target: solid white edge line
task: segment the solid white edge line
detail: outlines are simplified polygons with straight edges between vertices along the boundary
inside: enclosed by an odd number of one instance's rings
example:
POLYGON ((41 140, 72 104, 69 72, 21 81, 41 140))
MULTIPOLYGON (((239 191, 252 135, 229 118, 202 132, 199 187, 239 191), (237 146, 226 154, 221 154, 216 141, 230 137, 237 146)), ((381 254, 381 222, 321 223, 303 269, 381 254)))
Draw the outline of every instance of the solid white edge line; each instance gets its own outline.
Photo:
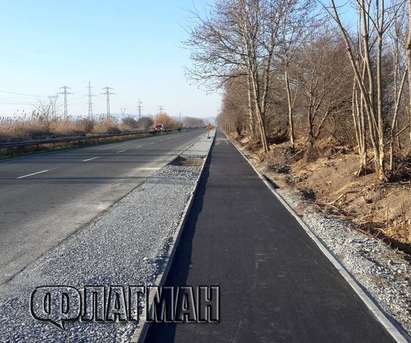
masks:
POLYGON ((408 343, 407 332, 402 333, 387 316, 387 315, 376 303, 362 288, 358 282, 340 262, 326 246, 319 237, 317 237, 313 231, 309 227, 287 202, 270 184, 254 166, 244 153, 237 147, 236 143, 232 142, 230 139, 226 138, 237 150, 252 168, 258 176, 281 203, 297 221, 307 234, 311 238, 321 251, 338 271, 352 288, 359 297, 376 318, 393 338, 396 342, 403 343, 408 343))
POLYGON ((50 170, 48 169, 46 170, 44 170, 37 172, 32 173, 18 177, 17 178, 17 179, 21 179, 36 175, 48 172, 50 170))
POLYGON ((97 156, 95 157, 94 157, 82 160, 82 162, 86 162, 94 160, 100 157, 97 156))
MULTIPOLYGON (((215 141, 216 131, 214 131, 214 135, 210 144, 207 155, 204 159, 194 186, 189 196, 188 201, 180 218, 180 221, 174 233, 173 238, 173 243, 167 255, 167 264, 164 269, 164 271, 157 276, 152 286, 159 286, 163 285, 166 280, 172 264, 176 250, 179 244, 184 225, 185 225, 188 218, 188 214, 192 207, 194 200, 195 195, 197 191, 200 180, 203 174, 204 169, 210 155, 211 149, 215 141)), ((144 319, 140 319, 140 321, 131 338, 130 343, 144 343, 148 330, 150 323, 147 323, 144 319)), ((153 304, 154 292, 150 293, 150 297, 148 300, 148 309, 153 304)))

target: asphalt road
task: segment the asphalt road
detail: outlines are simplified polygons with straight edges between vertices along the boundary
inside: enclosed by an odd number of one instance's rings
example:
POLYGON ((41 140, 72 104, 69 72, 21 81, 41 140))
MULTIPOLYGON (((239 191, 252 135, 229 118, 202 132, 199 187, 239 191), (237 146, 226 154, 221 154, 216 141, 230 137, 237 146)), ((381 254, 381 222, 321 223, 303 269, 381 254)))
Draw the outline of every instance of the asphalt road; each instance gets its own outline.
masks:
POLYGON ((0 162, 0 285, 11 279, 31 262, 62 241, 143 182, 145 178, 174 158, 177 154, 191 145, 204 130, 192 130, 117 143, 107 144, 55 152, 35 154, 0 162))
POLYGON ((151 324, 145 342, 205 342, 267 343, 278 342, 392 342, 393 340, 344 279, 299 225, 296 220, 267 188, 243 158, 223 136, 219 134, 197 193, 173 262, 166 285, 170 286, 193 285, 220 285, 221 299, 220 324, 151 324))

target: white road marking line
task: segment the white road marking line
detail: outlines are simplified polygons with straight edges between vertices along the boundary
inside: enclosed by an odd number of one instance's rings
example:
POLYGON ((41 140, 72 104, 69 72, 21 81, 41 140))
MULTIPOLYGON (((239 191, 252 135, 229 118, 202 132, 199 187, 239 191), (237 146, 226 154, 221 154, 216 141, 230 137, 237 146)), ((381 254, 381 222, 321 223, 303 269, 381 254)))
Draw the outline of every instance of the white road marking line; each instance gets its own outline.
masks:
POLYGON ((161 167, 143 167, 139 168, 136 168, 140 171, 155 171, 161 169, 161 167))
POLYGON ((97 156, 95 157, 94 157, 82 160, 84 162, 86 162, 94 160, 100 157, 97 156))
POLYGON ((118 153, 122 153, 128 150, 129 149, 125 149, 118 151, 118 153))
POLYGON ((21 179, 36 175, 48 172, 50 170, 46 169, 48 170, 44 170, 37 172, 32 173, 18 177, 17 178, 17 179, 21 179))

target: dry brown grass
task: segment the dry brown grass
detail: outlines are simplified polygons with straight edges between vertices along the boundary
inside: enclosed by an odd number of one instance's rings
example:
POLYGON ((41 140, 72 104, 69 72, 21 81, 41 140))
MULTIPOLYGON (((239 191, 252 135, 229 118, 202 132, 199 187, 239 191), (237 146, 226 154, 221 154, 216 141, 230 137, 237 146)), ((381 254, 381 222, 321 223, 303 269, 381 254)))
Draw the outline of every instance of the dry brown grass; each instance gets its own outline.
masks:
POLYGON ((68 135, 83 134, 91 132, 93 129, 95 124, 93 121, 85 119, 75 120, 66 119, 64 120, 58 120, 50 122, 50 132, 55 135, 68 135))
POLYGON ((121 131, 118 124, 111 119, 109 118, 107 119, 105 119, 96 123, 94 127, 93 132, 98 133, 117 133, 121 131))
POLYGON ((0 119, 0 140, 19 139, 34 139, 43 137, 56 136, 86 134, 91 132, 100 133, 117 133, 123 130, 129 130, 130 128, 120 124, 111 119, 107 119, 98 121, 93 121, 86 119, 58 118, 51 120, 40 119, 35 117, 30 118, 23 118, 18 120, 0 119))
POLYGON ((12 121, 4 121, 0 122, 0 139, 21 138, 35 138, 41 136, 47 135, 49 132, 49 126, 47 122, 31 119, 32 120, 12 121))

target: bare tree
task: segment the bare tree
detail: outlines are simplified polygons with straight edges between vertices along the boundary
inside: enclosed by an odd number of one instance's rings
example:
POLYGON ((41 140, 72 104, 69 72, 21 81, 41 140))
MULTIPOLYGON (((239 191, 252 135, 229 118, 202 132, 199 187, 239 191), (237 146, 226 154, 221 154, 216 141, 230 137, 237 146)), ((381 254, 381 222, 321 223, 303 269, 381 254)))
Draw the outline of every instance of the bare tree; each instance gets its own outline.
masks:
POLYGON ((335 0, 331 0, 331 9, 330 13, 334 19, 338 27, 345 42, 348 56, 352 66, 357 84, 363 101, 368 123, 368 131, 373 150, 373 157, 376 175, 379 181, 386 181, 385 132, 384 107, 382 63, 384 39, 386 33, 393 21, 394 15, 398 9, 398 5, 391 2, 367 0, 357 0, 360 26, 361 38, 360 42, 362 55, 357 59, 353 40, 347 28, 342 22, 339 8, 336 4, 335 0), (371 39, 375 39, 375 51, 372 50, 371 39), (361 73, 362 67, 366 69, 361 73))
POLYGON ((192 55, 195 67, 191 73, 203 79, 221 79, 225 82, 229 79, 243 75, 247 76, 250 125, 250 131, 253 132, 256 126, 264 152, 269 150, 267 135, 265 124, 268 98, 272 75, 272 66, 275 50, 277 46, 280 23, 286 4, 286 0, 235 0, 225 1, 219 0, 216 4, 213 17, 206 20, 201 19, 198 27, 191 32, 191 38, 187 45, 195 50, 192 55))
POLYGON ((399 147, 399 138, 397 134, 398 119, 405 84, 408 72, 407 66, 403 64, 405 53, 403 49, 406 47, 401 44, 404 33, 404 23, 405 11, 406 10, 395 12, 394 23, 390 36, 392 43, 392 56, 393 66, 392 70, 393 76, 392 99, 393 100, 392 113, 392 118, 390 130, 389 145, 389 170, 392 172, 394 168, 394 154, 395 136, 397 135, 397 144, 399 147))
MULTIPOLYGON (((224 87, 227 82, 238 77, 244 76, 248 76, 245 60, 245 55, 238 29, 231 18, 231 7, 233 3, 228 4, 223 1, 217 1, 214 6, 210 15, 204 18, 197 14, 195 14, 197 25, 191 30, 189 39, 184 43, 191 51, 192 66, 189 70, 189 75, 197 82, 219 88, 224 87)), ((253 113, 251 110, 251 87, 249 97, 250 109, 249 113, 250 127, 253 127, 253 113)))
POLYGON ((406 45, 407 60, 408 78, 409 98, 409 104, 408 104, 410 120, 410 141, 411 139, 411 0, 408 0, 408 35, 406 45))
POLYGON ((150 117, 141 117, 137 122, 137 127, 140 129, 146 130, 150 128, 154 125, 154 122, 152 118, 150 117))
POLYGON ((351 95, 350 72, 349 66, 346 62, 344 47, 341 41, 330 35, 323 34, 315 40, 305 45, 304 48, 298 56, 298 79, 304 101, 304 106, 306 114, 307 131, 307 135, 306 139, 307 143, 306 158, 311 159, 315 156, 314 151, 315 142, 320 135, 324 125, 330 116, 337 113, 342 114, 348 112, 351 107, 351 95))
POLYGON ((183 126, 187 128, 193 128, 204 127, 205 125, 205 123, 203 119, 192 117, 184 117, 183 120, 183 126))
POLYGON ((290 80, 290 65, 294 62, 296 54, 302 47, 316 25, 318 25, 317 17, 315 14, 315 9, 314 2, 310 0, 301 1, 297 0, 289 0, 286 4, 280 22, 280 42, 277 55, 280 61, 284 77, 284 86, 286 94, 288 115, 288 133, 291 146, 293 149, 295 145, 294 122, 294 106, 297 95, 297 87, 292 87, 292 83, 290 80))

